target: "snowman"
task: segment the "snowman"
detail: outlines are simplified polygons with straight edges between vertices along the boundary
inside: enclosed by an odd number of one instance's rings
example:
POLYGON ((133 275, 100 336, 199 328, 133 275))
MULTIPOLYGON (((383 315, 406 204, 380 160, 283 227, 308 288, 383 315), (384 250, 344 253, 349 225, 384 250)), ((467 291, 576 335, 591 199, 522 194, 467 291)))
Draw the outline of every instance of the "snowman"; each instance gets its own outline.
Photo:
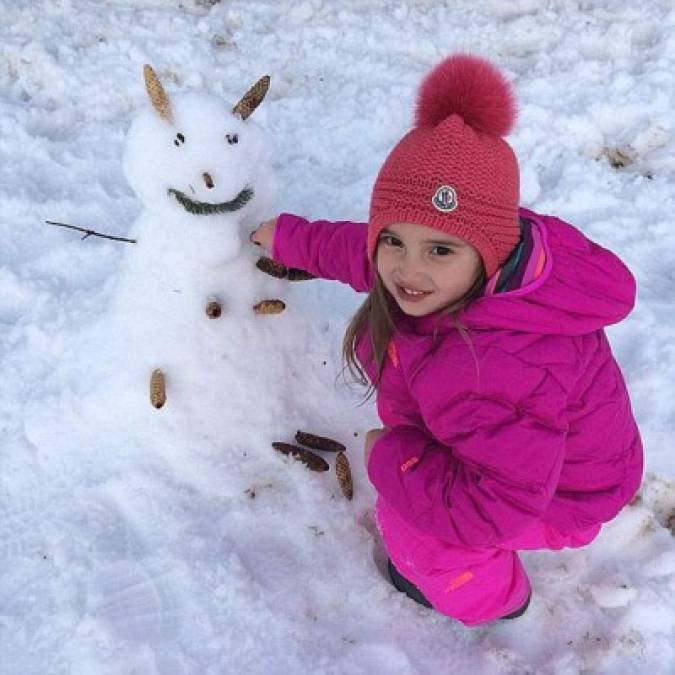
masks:
POLYGON ((122 265, 115 309, 127 348, 124 365, 150 394, 151 404, 157 409, 174 400, 174 405, 193 406, 232 376, 231 364, 255 370, 251 354, 234 354, 227 346, 242 344, 241 330, 256 331, 250 319, 254 312, 279 313, 285 305, 276 299, 286 283, 263 275, 256 268, 257 252, 247 238, 259 222, 272 216, 278 187, 271 160, 270 142, 264 130, 250 118, 268 90, 269 77, 263 77, 231 108, 218 98, 202 93, 186 92, 168 96, 152 67, 144 66, 145 83, 150 103, 131 123, 124 155, 124 173, 144 208, 131 229, 137 243, 130 247, 122 265), (200 382, 205 373, 210 381, 200 382))

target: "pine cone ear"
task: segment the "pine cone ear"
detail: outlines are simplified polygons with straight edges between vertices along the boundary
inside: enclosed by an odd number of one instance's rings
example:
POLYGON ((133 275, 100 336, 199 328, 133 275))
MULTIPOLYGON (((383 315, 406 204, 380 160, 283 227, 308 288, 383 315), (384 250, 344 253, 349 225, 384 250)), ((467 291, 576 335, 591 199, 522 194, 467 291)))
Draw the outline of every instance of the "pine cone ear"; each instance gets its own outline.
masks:
POLYGON ((246 93, 232 109, 232 113, 240 116, 242 120, 246 120, 253 112, 263 100, 269 88, 270 82, 270 76, 266 75, 258 80, 246 93))
POLYGON ((153 68, 149 64, 144 64, 144 78, 147 91, 154 108, 162 118, 170 122, 172 121, 171 107, 170 102, 153 68))

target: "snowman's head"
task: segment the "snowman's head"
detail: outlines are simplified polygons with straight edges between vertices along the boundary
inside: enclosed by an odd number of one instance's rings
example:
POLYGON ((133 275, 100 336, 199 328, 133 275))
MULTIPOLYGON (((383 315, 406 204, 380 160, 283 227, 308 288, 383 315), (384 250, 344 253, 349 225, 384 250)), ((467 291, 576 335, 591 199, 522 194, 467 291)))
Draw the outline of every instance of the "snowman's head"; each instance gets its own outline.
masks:
POLYGON ((192 214, 205 218, 216 214, 231 213, 239 222, 256 201, 264 200, 265 180, 270 174, 269 144, 264 130, 248 118, 264 97, 269 85, 269 77, 262 77, 234 107, 230 108, 217 98, 206 94, 184 93, 168 97, 151 67, 146 65, 144 69, 147 92, 152 105, 138 114, 129 130, 124 157, 124 170, 128 181, 147 209, 192 214))

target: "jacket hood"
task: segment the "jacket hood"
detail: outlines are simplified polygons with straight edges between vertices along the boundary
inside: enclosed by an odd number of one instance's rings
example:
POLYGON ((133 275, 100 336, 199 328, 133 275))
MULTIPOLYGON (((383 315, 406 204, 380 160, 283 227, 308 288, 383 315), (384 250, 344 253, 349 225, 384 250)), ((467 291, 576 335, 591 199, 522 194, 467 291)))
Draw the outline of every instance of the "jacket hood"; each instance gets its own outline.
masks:
MULTIPOLYGON (((636 282, 628 268, 615 254, 592 241, 572 225, 554 217, 542 216, 525 209, 520 209, 520 215, 532 222, 532 226, 540 229, 546 255, 546 262, 543 272, 534 282, 507 292, 483 296, 458 313, 458 319, 466 327, 474 330, 499 329, 541 334, 583 335, 619 322, 629 314, 635 304, 636 282)), ((454 322, 445 316, 439 324, 438 317, 424 317, 415 321, 414 332, 426 332, 430 329, 454 329, 454 322)))

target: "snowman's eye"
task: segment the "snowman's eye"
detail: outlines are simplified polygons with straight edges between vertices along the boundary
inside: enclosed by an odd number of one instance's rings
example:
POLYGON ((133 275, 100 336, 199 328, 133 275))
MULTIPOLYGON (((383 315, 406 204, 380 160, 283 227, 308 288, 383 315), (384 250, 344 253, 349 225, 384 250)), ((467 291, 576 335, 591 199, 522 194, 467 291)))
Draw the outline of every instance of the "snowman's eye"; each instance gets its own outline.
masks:
POLYGON ((230 145, 237 144, 239 139, 237 133, 233 133, 235 134, 226 134, 226 137, 227 141, 230 145))
POLYGON ((185 142, 185 138, 183 134, 179 132, 174 140, 174 145, 179 146, 181 145, 185 142))

